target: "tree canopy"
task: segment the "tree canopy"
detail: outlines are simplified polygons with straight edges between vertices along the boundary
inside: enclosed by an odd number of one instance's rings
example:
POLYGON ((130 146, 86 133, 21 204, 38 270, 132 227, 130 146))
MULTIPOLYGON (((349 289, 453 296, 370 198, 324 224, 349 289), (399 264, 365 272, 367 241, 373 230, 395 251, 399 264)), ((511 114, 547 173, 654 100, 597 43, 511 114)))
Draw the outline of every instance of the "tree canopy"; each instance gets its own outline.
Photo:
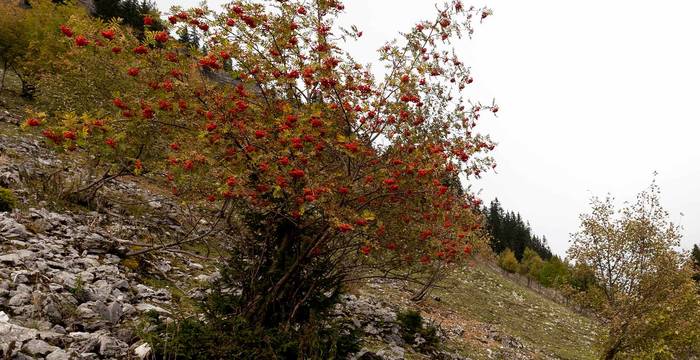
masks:
POLYGON ((676 251, 680 238, 680 228, 668 220, 668 212, 660 205, 660 190, 654 181, 648 190, 640 192, 635 202, 616 210, 612 197, 591 199, 592 212, 581 215, 581 228, 573 237, 568 254, 573 261, 592 270, 596 279, 596 285, 588 290, 592 297, 598 297, 598 289, 604 295, 596 311, 608 322, 609 330, 605 343, 604 359, 627 358, 684 358, 698 352, 700 309, 700 301, 697 284, 691 279, 692 271, 684 255, 676 251))
POLYGON ((512 211, 505 211, 502 207, 498 199, 494 199, 483 211, 485 215, 486 225, 491 237, 491 247, 496 253, 500 253, 507 249, 511 249, 518 260, 522 260, 526 249, 529 248, 539 255, 542 259, 547 260, 553 256, 547 244, 546 238, 533 235, 529 224, 521 218, 520 214, 512 211))

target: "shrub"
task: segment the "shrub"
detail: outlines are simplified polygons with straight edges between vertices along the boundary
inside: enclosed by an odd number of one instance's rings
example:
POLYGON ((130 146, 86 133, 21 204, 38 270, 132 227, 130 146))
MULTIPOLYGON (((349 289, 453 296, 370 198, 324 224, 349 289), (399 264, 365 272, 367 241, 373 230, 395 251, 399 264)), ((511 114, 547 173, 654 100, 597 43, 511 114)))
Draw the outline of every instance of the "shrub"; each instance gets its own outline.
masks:
POLYGON ((153 327, 151 332, 144 337, 152 346, 158 359, 265 359, 344 359, 360 350, 359 330, 352 330, 344 321, 308 322, 298 327, 290 326, 279 326, 272 328, 255 327, 239 316, 228 318, 200 320, 188 318, 167 326, 156 315, 149 316, 148 322, 153 327))
POLYGON ((520 265, 513 251, 509 249, 505 249, 499 256, 498 259, 498 263, 500 267, 507 271, 511 273, 515 273, 520 269, 520 265))
POLYGON ((0 212, 9 212, 13 210, 17 206, 18 202, 16 197, 11 190, 6 188, 0 187, 0 212))
POLYGON ((401 336, 406 343, 415 346, 420 352, 428 352, 435 349, 439 342, 439 339, 437 335, 437 328, 432 325, 426 325, 420 313, 414 310, 408 310, 397 314, 397 320, 400 325, 401 336), (417 337, 422 339, 424 341, 416 342, 417 337))
POLYGON ((75 298, 78 302, 78 304, 84 303, 90 300, 90 296, 89 292, 85 289, 85 285, 80 274, 75 281, 75 287, 69 289, 69 291, 75 298))
MULTIPOLYGON (((197 305, 203 316, 199 318, 183 318, 171 324, 165 324, 156 313, 148 314, 141 325, 141 337, 152 345, 158 359, 329 359, 344 359, 360 350, 360 330, 354 328, 348 319, 332 319, 328 317, 328 309, 339 300, 336 292, 323 300, 310 296, 308 301, 300 311, 304 315, 299 322, 290 321, 290 317, 269 323, 252 323, 241 311, 241 304, 245 302, 240 291, 232 291, 227 285, 232 271, 228 268, 223 273, 221 279, 213 284, 206 298, 197 305)), ((281 309, 279 314, 289 314, 289 311, 281 309)))

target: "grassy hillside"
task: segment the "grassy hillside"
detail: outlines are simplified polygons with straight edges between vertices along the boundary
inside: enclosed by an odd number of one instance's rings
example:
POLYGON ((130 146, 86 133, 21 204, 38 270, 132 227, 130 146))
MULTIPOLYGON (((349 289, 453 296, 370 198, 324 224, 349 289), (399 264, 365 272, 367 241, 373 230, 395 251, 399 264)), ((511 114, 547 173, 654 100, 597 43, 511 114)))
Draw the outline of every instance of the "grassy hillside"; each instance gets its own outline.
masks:
POLYGON ((596 322, 571 310, 504 276, 486 264, 481 263, 464 269, 447 280, 443 288, 431 292, 431 298, 418 305, 409 302, 410 293, 395 286, 386 284, 366 286, 355 291, 361 294, 374 296, 404 308, 419 308, 425 318, 429 318, 451 333, 447 346, 461 354, 473 359, 596 359, 595 336, 601 329, 596 322))
MULTIPOLYGON (((374 282, 352 289, 354 293, 379 300, 396 309, 419 309, 424 317, 431 320, 445 330, 448 339, 445 345, 450 350, 471 359, 596 359, 594 340, 601 327, 594 321, 573 311, 567 307, 551 300, 503 274, 492 266, 482 261, 478 261, 451 276, 423 302, 416 304, 410 301, 411 292, 399 284, 391 282, 374 282)), ((192 302, 186 295, 202 285, 197 276, 204 274, 169 257, 151 260, 159 263, 165 261, 170 276, 178 281, 165 280, 160 276, 150 277, 141 269, 142 282, 155 289, 165 289, 172 292, 173 303, 158 305, 182 313, 196 312, 192 302)), ((20 133, 16 125, 11 125, 6 121, 0 121, 0 133, 7 144, 20 143, 25 133, 20 133)), ((367 334, 363 346, 369 350, 375 351, 387 347, 386 343, 367 334)), ((0 154, 0 165, 17 157, 21 158, 29 154, 0 154)), ((407 350, 405 354, 406 359, 427 359, 427 357, 407 350)), ((201 259, 194 259, 212 272, 215 264, 201 259)), ((193 246, 184 249, 196 254, 199 249, 193 246)), ((18 111, 13 117, 21 118, 18 111)), ((0 116, 10 116, 3 111, 0 116)))

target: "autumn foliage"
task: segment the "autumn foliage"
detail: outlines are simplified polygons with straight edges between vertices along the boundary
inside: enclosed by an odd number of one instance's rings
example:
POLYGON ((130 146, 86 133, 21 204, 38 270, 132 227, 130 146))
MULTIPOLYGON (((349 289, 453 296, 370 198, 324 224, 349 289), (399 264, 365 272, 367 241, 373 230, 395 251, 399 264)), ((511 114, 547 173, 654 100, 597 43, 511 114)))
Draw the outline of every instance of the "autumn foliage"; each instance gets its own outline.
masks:
POLYGON ((497 113, 498 107, 469 101, 462 96, 474 80, 468 67, 452 50, 451 41, 473 32, 473 24, 490 15, 489 10, 464 7, 459 0, 444 5, 433 20, 418 22, 401 41, 389 42, 378 51, 379 61, 388 66, 387 76, 379 80, 341 48, 342 41, 361 37, 357 29, 344 29, 333 23, 345 6, 337 0, 319 0, 312 2, 288 1, 234 1, 221 15, 204 8, 172 11, 166 31, 146 31, 143 42, 121 25, 72 17, 54 31, 61 32, 66 63, 93 65, 91 74, 80 73, 79 66, 68 67, 58 76, 60 81, 91 76, 110 80, 100 93, 111 93, 85 114, 38 114, 27 119, 25 126, 38 129, 50 142, 69 151, 86 151, 111 174, 145 175, 163 179, 174 196, 211 214, 206 236, 230 238, 230 280, 242 289, 239 311, 252 321, 268 323, 304 318, 304 307, 331 291, 336 293, 345 282, 371 276, 389 277, 422 282, 421 274, 449 267, 472 256, 472 248, 482 240, 479 200, 459 184, 495 166, 488 154, 495 144, 474 131, 482 113, 497 113), (180 26, 198 32, 207 53, 187 47, 170 36, 180 26))

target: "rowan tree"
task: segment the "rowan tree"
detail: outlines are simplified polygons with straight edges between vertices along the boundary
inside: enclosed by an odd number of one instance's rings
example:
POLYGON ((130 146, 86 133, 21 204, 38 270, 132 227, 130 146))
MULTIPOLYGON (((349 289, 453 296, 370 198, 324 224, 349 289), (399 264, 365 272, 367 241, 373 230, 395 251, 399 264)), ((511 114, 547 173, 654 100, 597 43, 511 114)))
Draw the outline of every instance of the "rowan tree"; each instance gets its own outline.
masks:
POLYGON ((0 60, 3 72, 0 78, 0 92, 4 89, 7 75, 10 71, 14 72, 21 82, 21 96, 33 99, 36 86, 40 76, 51 72, 51 65, 56 57, 64 51, 57 28, 61 23, 72 17, 87 19, 87 13, 85 9, 74 6, 61 6, 48 1, 31 2, 31 8, 24 8, 22 1, 2 1, 0 5, 0 36, 0 60))
POLYGON ((27 119, 26 126, 39 128, 48 141, 68 151, 87 152, 104 174, 98 181, 125 174, 162 177, 179 200, 210 212, 210 228, 193 236, 131 254, 165 250, 209 237, 225 238, 230 254, 223 280, 239 288, 232 311, 254 324, 264 326, 307 319, 311 306, 328 302, 347 282, 370 277, 394 278, 425 284, 437 270, 444 271, 472 255, 473 246, 483 239, 478 199, 453 180, 469 181, 495 165, 488 154, 495 144, 474 130, 482 113, 497 113, 497 105, 468 101, 463 92, 474 81, 470 70, 452 49, 452 41, 473 32, 473 24, 491 15, 487 8, 466 7, 456 0, 439 7, 435 19, 419 22, 399 40, 388 42, 377 53, 389 71, 381 81, 342 48, 342 41, 361 38, 360 30, 338 28, 334 22, 345 6, 337 0, 308 1, 235 1, 218 14, 204 7, 185 10, 174 7, 167 31, 150 31, 147 23, 143 42, 120 24, 73 18, 61 26, 66 52, 63 61, 72 64, 56 75, 56 84, 69 83, 82 75, 78 64, 102 64, 90 75, 117 84, 105 107, 104 97, 83 115, 37 116, 27 119), (198 37, 208 52, 201 53, 172 39, 169 30, 184 26, 198 37), (225 62, 230 62, 231 71, 221 70, 225 62))
POLYGON ((700 308, 697 285, 692 281, 690 267, 684 254, 677 253, 675 248, 679 246, 680 228, 668 220, 668 215, 659 202, 659 186, 653 182, 649 189, 640 193, 636 202, 616 210, 611 196, 604 199, 593 198, 591 214, 581 214, 581 230, 574 235, 568 254, 573 261, 594 271, 598 284, 590 289, 591 298, 588 304, 598 304, 597 311, 606 321, 609 330, 605 341, 602 357, 606 359, 629 358, 684 358, 698 353, 697 341, 700 337, 700 330, 697 325, 700 308), (600 292, 604 295, 601 301, 600 292))

